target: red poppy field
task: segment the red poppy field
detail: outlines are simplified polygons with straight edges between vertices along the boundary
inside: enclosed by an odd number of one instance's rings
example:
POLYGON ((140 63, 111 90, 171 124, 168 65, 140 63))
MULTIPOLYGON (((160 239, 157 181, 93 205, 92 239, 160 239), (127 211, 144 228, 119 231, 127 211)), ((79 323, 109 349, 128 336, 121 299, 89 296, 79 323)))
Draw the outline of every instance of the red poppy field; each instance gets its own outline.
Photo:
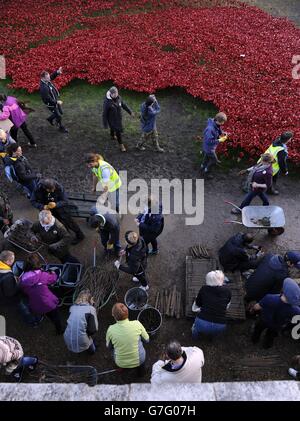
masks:
POLYGON ((62 64, 65 71, 57 84, 61 87, 76 79, 85 79, 92 84, 99 84, 104 81, 111 80, 120 87, 143 92, 151 92, 168 87, 183 87, 190 95, 212 102, 229 116, 227 129, 230 134, 230 141, 222 146, 225 155, 233 151, 241 157, 248 155, 255 157, 277 136, 285 130, 295 131, 295 139, 290 148, 290 158, 296 163, 300 163, 300 79, 292 78, 300 76, 298 69, 292 62, 293 56, 300 54, 300 30, 292 23, 282 18, 276 18, 255 7, 251 7, 234 0, 135 0, 112 1, 92 0, 86 1, 78 0, 37 2, 33 0, 24 0, 21 4, 14 2, 5 6, 1 12, 4 29, 0 35, 0 53, 6 56, 7 73, 12 79, 11 87, 24 88, 30 92, 37 90, 39 75, 43 69, 52 69, 62 64))

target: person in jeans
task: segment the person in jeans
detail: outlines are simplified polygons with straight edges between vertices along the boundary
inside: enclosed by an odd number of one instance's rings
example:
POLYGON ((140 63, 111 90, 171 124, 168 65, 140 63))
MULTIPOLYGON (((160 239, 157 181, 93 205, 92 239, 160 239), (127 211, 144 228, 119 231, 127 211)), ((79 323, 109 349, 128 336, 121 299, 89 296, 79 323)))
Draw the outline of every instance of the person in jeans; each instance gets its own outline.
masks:
POLYGON ((36 367, 38 363, 38 358, 36 357, 24 356, 23 349, 19 341, 15 339, 8 336, 0 336, 0 367, 3 366, 5 367, 5 372, 12 380, 17 382, 21 381, 24 368, 26 368, 30 371, 33 371, 36 367))
POLYGON ((171 340, 166 347, 165 355, 152 366, 151 383, 157 385, 164 383, 201 383, 202 379, 202 368, 204 364, 204 358, 203 351, 197 347, 181 347, 180 343, 175 340, 171 340))
POLYGON ((49 285, 53 285, 57 282, 58 276, 56 272, 47 272, 43 270, 41 260, 37 254, 32 254, 26 259, 24 267, 24 271, 20 278, 20 287, 28 297, 29 301, 29 307, 32 312, 37 315, 46 315, 54 325, 57 334, 62 334, 63 332, 58 306, 59 300, 49 289, 49 285))
POLYGON ((216 115, 214 119, 209 119, 206 127, 204 131, 203 148, 204 157, 201 166, 201 170, 204 176, 208 178, 212 177, 208 175, 210 170, 218 161, 216 150, 219 143, 224 141, 227 139, 227 135, 223 131, 221 126, 225 124, 227 120, 226 113, 221 112, 216 115))
POLYGON ((106 334, 106 346, 113 351, 113 357, 116 364, 119 368, 139 368, 138 372, 141 376, 143 373, 144 365, 146 357, 146 353, 143 344, 149 342, 149 336, 144 327, 138 320, 129 321, 128 316, 128 308, 122 303, 116 303, 112 309, 112 315, 116 322, 114 325, 110 325, 106 334))
POLYGON ((10 129, 10 133, 13 139, 17 142, 18 132, 19 128, 21 128, 25 135, 29 139, 28 145, 32 147, 37 147, 36 143, 32 135, 27 126, 26 121, 27 117, 26 113, 22 110, 22 104, 15 97, 7 96, 1 92, 0 97, 0 104, 2 104, 2 112, 0 112, 0 120, 5 120, 9 118, 12 122, 14 126, 10 129))
POLYGON ((264 330, 266 330, 266 333, 263 339, 263 347, 266 349, 272 347, 275 338, 281 330, 289 324, 295 315, 300 315, 300 288, 294 280, 290 278, 286 278, 283 283, 282 294, 269 294, 253 306, 253 311, 260 312, 260 316, 255 325, 251 339, 254 344, 258 343, 264 330))
POLYGON ((223 285, 225 277, 223 272, 219 270, 209 272, 206 276, 206 285, 202 286, 198 294, 192 310, 199 311, 195 319, 192 329, 192 335, 193 339, 197 339, 203 335, 212 337, 222 333, 226 330, 226 311, 229 306, 231 299, 231 292, 227 287, 223 285))
POLYGON ((83 290, 79 293, 75 302, 70 308, 70 315, 67 321, 67 327, 64 333, 64 341, 70 352, 79 353, 86 351, 90 354, 93 354, 97 351, 92 337, 98 331, 98 320, 93 298, 89 290, 83 290))
POLYGON ((156 95, 149 95, 145 102, 141 105, 141 125, 142 133, 141 138, 139 142, 137 142, 136 148, 142 151, 146 149, 144 145, 151 139, 155 147, 157 152, 164 152, 164 149, 160 147, 158 139, 158 134, 156 126, 156 117, 160 110, 160 106, 155 96, 156 95))
MULTIPOLYGON (((266 194, 267 190, 271 188, 272 184, 272 164, 274 160, 273 156, 270 154, 263 154, 261 157, 261 163, 245 171, 249 171, 248 181, 249 191, 245 197, 243 201, 239 207, 240 209, 235 208, 234 207, 231 211, 232 214, 238 214, 242 212, 239 210, 247 206, 249 206, 253 199, 257 196, 262 200, 264 206, 269 206, 269 202, 268 198, 266 194)), ((240 172, 243 173, 243 171, 240 172)))
POLYGON ((132 279, 133 282, 141 282, 140 288, 146 291, 149 289, 148 283, 145 271, 147 266, 147 246, 143 238, 139 236, 136 232, 130 231, 125 232, 125 237, 127 244, 125 251, 120 253, 126 255, 126 264, 121 264, 120 260, 115 261, 114 264, 117 269, 130 274, 134 275, 132 279))
POLYGON ((112 140, 117 140, 120 148, 121 152, 126 152, 126 149, 123 143, 122 136, 123 129, 122 120, 122 108, 131 116, 135 115, 119 95, 118 89, 114 86, 107 91, 106 96, 104 100, 103 107, 103 125, 105 129, 109 127, 112 140))

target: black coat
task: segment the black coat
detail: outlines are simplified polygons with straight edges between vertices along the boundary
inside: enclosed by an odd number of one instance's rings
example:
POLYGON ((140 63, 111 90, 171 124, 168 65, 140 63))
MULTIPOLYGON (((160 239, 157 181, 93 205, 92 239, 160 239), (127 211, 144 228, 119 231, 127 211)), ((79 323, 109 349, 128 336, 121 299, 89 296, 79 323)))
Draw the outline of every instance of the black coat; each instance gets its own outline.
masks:
POLYGON ((108 125, 112 129, 118 131, 123 131, 122 120, 122 107, 126 111, 131 115, 133 113, 130 109, 122 99, 119 95, 116 99, 110 99, 106 97, 103 104, 103 122, 104 128, 108 128, 108 125))
MULTIPOLYGON (((56 106, 58 98, 59 98, 59 92, 55 86, 55 85, 50 82, 46 82, 42 80, 40 82, 40 92, 42 99, 43 102, 48 106, 56 106)), ((53 80, 58 76, 58 74, 56 70, 55 72, 51 74, 50 79, 53 80)))
POLYGON ((59 258, 63 257, 69 253, 69 245, 71 241, 71 237, 63 225, 57 220, 55 220, 55 224, 47 231, 41 226, 40 222, 33 223, 31 230, 42 242, 48 244, 50 247, 50 251, 54 254, 59 258))
POLYGON ((227 240, 223 247, 219 251, 219 260, 225 271, 234 271, 238 269, 240 264, 249 261, 249 255, 247 254, 243 240, 243 233, 238 233, 227 240))
POLYGON ((140 237, 136 245, 132 246, 127 246, 125 252, 126 250, 126 260, 127 266, 122 264, 120 265, 119 269, 127 273, 135 275, 145 270, 147 265, 147 247, 143 238, 140 237))
POLYGON ((20 295, 20 290, 15 277, 12 271, 1 271, 0 269, 0 302, 2 305, 9 304, 15 304, 19 300, 21 293, 20 295))
POLYGON ((5 158, 5 165, 12 165, 15 171, 18 180, 17 181, 22 184, 26 184, 37 178, 37 174, 32 169, 29 164, 27 159, 23 156, 19 157, 15 161, 10 158, 6 157, 5 158))
POLYGON ((288 266, 282 257, 270 253, 270 254, 265 255, 255 271, 247 280, 245 284, 246 294, 245 300, 249 302, 254 300, 258 301, 262 299, 266 294, 277 294, 281 291, 284 279, 288 277, 288 266))
POLYGON ((43 210, 44 206, 51 202, 56 202, 56 208, 60 208, 65 207, 68 203, 67 195, 64 190, 63 186, 56 182, 55 184, 55 188, 54 192, 47 192, 46 188, 44 187, 42 183, 38 184, 36 189, 33 192, 30 199, 31 202, 34 207, 40 210, 43 210))

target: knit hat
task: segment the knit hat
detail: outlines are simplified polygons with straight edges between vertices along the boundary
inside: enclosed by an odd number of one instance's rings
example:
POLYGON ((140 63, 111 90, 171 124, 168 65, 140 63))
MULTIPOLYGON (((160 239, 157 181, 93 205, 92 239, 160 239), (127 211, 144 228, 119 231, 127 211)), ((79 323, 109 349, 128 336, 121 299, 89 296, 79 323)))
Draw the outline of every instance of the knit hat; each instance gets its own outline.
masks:
POLYGON ((273 269, 278 270, 282 269, 283 261, 282 257, 279 255, 274 255, 270 258, 269 262, 269 266, 273 269))
POLYGON ((293 137, 293 132, 287 132, 289 131, 282 133, 280 137, 280 139, 282 142, 286 142, 287 141, 293 137))
POLYGON ((290 251, 286 253, 286 259, 292 263, 298 269, 300 269, 300 252, 294 251, 290 251))
POLYGON ((290 278, 286 278, 284 281, 283 286, 283 293, 285 296, 289 304, 292 305, 299 306, 300 304, 300 289, 298 285, 294 280, 290 278))
POLYGON ((135 245, 137 242, 138 241, 133 241, 129 238, 134 234, 138 235, 133 231, 127 231, 125 234, 125 239, 127 243, 131 245, 135 245))

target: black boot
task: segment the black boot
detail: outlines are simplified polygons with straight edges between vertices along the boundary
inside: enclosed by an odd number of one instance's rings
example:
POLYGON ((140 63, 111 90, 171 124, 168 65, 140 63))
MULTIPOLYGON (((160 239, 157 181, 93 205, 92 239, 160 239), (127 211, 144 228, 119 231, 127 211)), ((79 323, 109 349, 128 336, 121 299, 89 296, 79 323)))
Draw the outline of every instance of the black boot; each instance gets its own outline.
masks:
POLYGON ((273 345, 274 339, 277 335, 276 333, 269 329, 268 328, 264 337, 262 345, 264 349, 268 349, 272 347, 273 345))
POLYGON ((265 328, 265 326, 260 323, 262 322, 259 321, 255 323, 253 332, 251 336, 251 340, 253 344, 257 344, 259 342, 260 338, 260 337, 262 333, 265 328))
POLYGON ((66 128, 62 125, 59 126, 59 131, 61 131, 63 133, 69 133, 68 129, 66 128))

